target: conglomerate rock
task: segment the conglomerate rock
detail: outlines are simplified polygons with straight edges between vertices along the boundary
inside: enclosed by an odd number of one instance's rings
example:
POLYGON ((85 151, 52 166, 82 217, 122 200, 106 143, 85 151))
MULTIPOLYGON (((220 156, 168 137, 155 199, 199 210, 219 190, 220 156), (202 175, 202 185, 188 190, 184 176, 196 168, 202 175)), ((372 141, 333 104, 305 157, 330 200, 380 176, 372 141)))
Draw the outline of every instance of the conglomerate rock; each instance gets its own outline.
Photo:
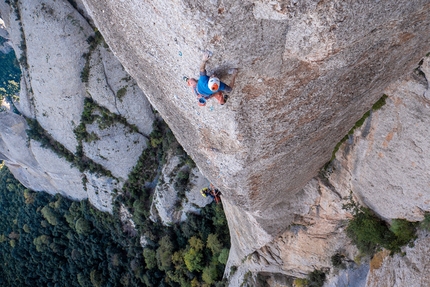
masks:
POLYGON ((53 151, 41 147, 39 142, 33 141, 28 142, 27 136, 25 130, 29 128, 24 118, 11 112, 6 111, 0 113, 0 142, 0 159, 5 161, 13 174, 22 184, 35 190, 42 190, 52 194, 59 193, 70 198, 80 200, 86 198, 86 193, 83 188, 81 174, 76 168, 72 168, 69 163, 63 159, 58 157, 53 151))
MULTIPOLYGON (((429 264, 428 258, 423 256, 428 248, 428 232, 424 231, 419 232, 419 237, 414 243, 415 247, 407 246, 402 249, 406 256, 398 255, 389 258, 389 251, 375 257, 370 263, 370 273, 368 262, 363 262, 359 267, 352 264, 358 253, 345 235, 346 222, 352 215, 342 206, 349 201, 350 195, 361 204, 369 207, 382 218, 388 221, 398 218, 414 221, 423 221, 425 212, 430 210, 428 185, 430 181, 428 170, 430 157, 425 151, 429 149, 428 145, 430 104, 425 95, 429 88, 425 77, 416 70, 408 74, 404 80, 395 82, 385 89, 386 102, 380 109, 372 111, 362 125, 356 129, 340 147, 333 162, 317 177, 311 180, 294 198, 294 205, 286 206, 293 218, 293 222, 287 230, 272 241, 248 256, 240 258, 241 251, 249 249, 238 234, 232 237, 233 247, 230 252, 229 266, 239 266, 237 272, 232 274, 226 268, 226 274, 230 276, 230 286, 240 285, 246 273, 250 271, 254 274, 282 274, 295 277, 304 277, 314 269, 331 271, 327 281, 327 286, 426 286, 427 278, 425 274, 429 264), (332 266, 331 257, 336 254, 342 254, 350 266, 344 270, 337 270, 332 266)), ((239 225, 240 212, 227 204, 229 222, 253 232, 249 227, 239 225)), ((425 56, 419 69, 425 71, 429 58, 425 56)), ((292 286, 279 284, 273 286, 292 286)))
POLYGON ((430 210, 430 194, 428 190, 430 182, 430 159, 427 152, 430 148, 428 137, 430 133, 430 100, 424 96, 427 91, 427 84, 423 85, 410 78, 408 80, 400 81, 393 84, 385 90, 387 96, 386 103, 380 110, 371 113, 361 128, 351 135, 344 148, 337 153, 337 157, 333 164, 333 172, 330 176, 330 181, 339 190, 350 190, 361 203, 369 207, 384 219, 402 218, 412 221, 419 221, 423 219, 424 212, 430 210))
MULTIPOLYGON (((109 152, 109 130, 97 130, 97 124, 88 128, 106 136, 104 144, 86 143, 83 148, 89 157, 116 171, 115 176, 124 177, 132 166, 136 156, 145 146, 153 116, 144 94, 167 122, 180 142, 196 162, 203 174, 223 192, 223 202, 233 239, 228 267, 242 265, 230 279, 230 286, 240 285, 246 271, 302 277, 314 268, 330 268, 330 256, 342 249, 351 261, 355 253, 344 233, 344 221, 350 216, 342 207, 342 199, 352 191, 356 198, 386 219, 399 218, 418 220, 429 210, 427 149, 429 85, 400 79, 414 68, 430 48, 430 4, 427 0, 399 1, 279 1, 257 0, 210 1, 192 0, 107 1, 83 0, 77 2, 84 5, 109 46, 100 44, 90 53, 88 37, 96 35, 84 14, 77 12, 68 1, 12 1, 18 8, 14 9, 0 1, 0 16, 11 31, 10 37, 19 58, 25 57, 19 110, 26 116, 36 118, 49 133, 73 152, 78 143, 72 130, 79 124, 85 97, 91 97, 100 105, 124 117, 140 131, 131 137, 117 134, 119 129, 114 127, 115 135, 139 144, 131 153, 109 152), (183 75, 197 76, 202 53, 206 48, 214 52, 207 68, 229 84, 229 68, 239 68, 239 77, 226 105, 220 107, 213 98, 206 107, 198 107, 195 96, 182 80, 183 75), (371 115, 339 151, 328 179, 312 179, 329 159, 336 144, 384 92, 388 95, 386 106, 371 115), (89 62, 88 82, 81 81, 82 71, 89 62), (113 166, 121 160, 127 163, 113 166)), ((1 120, 0 134, 1 144, 0 155, 19 179, 30 186, 62 193, 77 199, 88 196, 99 209, 110 210, 109 194, 118 184, 111 178, 99 178, 86 172, 88 191, 84 191, 80 182, 82 174, 33 141, 26 145, 25 122, 20 116, 4 113, 1 120)), ((379 271, 371 270, 367 284, 378 284, 373 274, 393 280, 414 265, 407 261, 418 260, 418 270, 427 270, 426 259, 411 251, 411 257, 385 260, 379 271), (390 273, 391 263, 407 266, 399 273, 390 273)), ((420 69, 429 76, 429 60, 425 57, 420 69)))
POLYGON ((223 191, 225 204, 232 206, 245 216, 230 224, 231 236, 240 238, 245 249, 242 254, 258 249, 284 231, 293 220, 286 206, 294 205, 294 197, 330 158, 334 146, 380 97, 387 86, 412 68, 428 50, 430 39, 430 4, 427 0, 377 1, 205 1, 193 0, 171 1, 109 1, 83 0, 85 6, 110 47, 172 129, 175 135, 208 179, 223 191), (182 80, 183 75, 196 77, 202 53, 207 48, 214 53, 208 64, 208 69, 215 72, 228 83, 230 78, 227 72, 230 68, 239 68, 239 77, 226 105, 220 107, 213 98, 205 108, 197 106, 195 96, 182 80), (249 233, 240 226, 252 226, 257 232, 249 233))
POLYGON ((49 136, 62 145, 71 153, 76 153, 78 145, 82 145, 83 155, 112 173, 113 177, 104 176, 79 170, 53 151, 40 146, 37 141, 29 141, 25 131, 28 127, 23 117, 12 115, 8 112, 2 115, 0 136, 5 143, 12 140, 17 144, 4 145, 0 151, 1 157, 14 174, 25 186, 34 190, 61 194, 77 200, 88 198, 99 210, 112 211, 112 193, 114 189, 120 189, 146 146, 154 118, 152 108, 143 93, 92 26, 88 17, 81 9, 77 9, 68 1, 38 1, 10 1, 0 3, 0 17, 2 21, 2 27, 7 29, 22 70, 21 88, 19 102, 15 103, 22 115, 36 120, 49 136), (90 142, 78 138, 74 131, 81 123, 85 98, 91 98, 96 105, 105 109, 105 114, 112 114, 124 118, 120 123, 104 123, 99 120, 85 126, 86 131, 94 136, 90 142), (9 132, 18 128, 19 122, 19 134, 9 132))

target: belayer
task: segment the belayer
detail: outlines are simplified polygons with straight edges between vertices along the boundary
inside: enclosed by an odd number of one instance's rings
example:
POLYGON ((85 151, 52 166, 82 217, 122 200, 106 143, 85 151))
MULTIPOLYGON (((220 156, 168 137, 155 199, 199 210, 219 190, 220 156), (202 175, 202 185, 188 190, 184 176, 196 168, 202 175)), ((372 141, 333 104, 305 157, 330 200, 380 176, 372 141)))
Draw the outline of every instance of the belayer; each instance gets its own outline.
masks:
POLYGON ((221 199, 220 198, 221 193, 218 189, 214 188, 216 187, 212 184, 211 183, 209 187, 206 187, 200 190, 200 194, 201 192, 202 196, 207 197, 209 196, 210 197, 217 203, 219 203, 221 199))
POLYGON ((203 56, 201 65, 200 66, 200 75, 198 80, 191 78, 184 77, 184 80, 186 80, 188 86, 192 88, 198 99, 198 104, 201 106, 205 106, 208 99, 214 97, 221 105, 225 104, 228 96, 223 94, 223 92, 228 93, 232 91, 234 84, 238 71, 237 69, 233 69, 232 73, 233 75, 230 85, 228 85, 221 81, 213 74, 210 76, 207 75, 206 67, 206 63, 210 57, 210 52, 205 52, 203 56))

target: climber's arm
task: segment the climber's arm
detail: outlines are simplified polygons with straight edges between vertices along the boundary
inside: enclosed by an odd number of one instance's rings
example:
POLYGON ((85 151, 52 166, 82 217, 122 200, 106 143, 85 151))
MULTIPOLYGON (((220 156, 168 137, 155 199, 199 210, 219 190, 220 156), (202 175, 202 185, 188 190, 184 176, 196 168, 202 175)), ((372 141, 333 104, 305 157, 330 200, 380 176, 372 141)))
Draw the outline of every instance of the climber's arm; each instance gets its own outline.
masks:
POLYGON ((204 53, 200 67, 200 75, 207 75, 206 72, 206 62, 207 62, 209 58, 209 54, 208 53, 204 53))

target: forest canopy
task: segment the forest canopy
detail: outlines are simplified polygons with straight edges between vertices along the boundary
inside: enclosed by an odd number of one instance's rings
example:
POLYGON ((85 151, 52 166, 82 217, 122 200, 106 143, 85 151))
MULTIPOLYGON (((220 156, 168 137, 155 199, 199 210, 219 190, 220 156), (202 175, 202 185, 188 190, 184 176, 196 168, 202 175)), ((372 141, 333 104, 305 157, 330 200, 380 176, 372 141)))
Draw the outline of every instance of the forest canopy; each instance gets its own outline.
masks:
POLYGON ((0 169, 0 250, 1 257, 0 286, 64 286, 66 281, 68 286, 224 286, 221 281, 230 246, 228 230, 221 204, 211 204, 202 209, 201 214, 189 214, 187 222, 168 227, 146 220, 140 230, 147 243, 142 248, 140 235, 125 232, 118 213, 120 203, 116 202, 113 214, 104 213, 91 206, 87 200, 79 202, 72 201, 59 195, 52 196, 46 193, 29 191, 17 181, 6 167, 1 164, 0 169))

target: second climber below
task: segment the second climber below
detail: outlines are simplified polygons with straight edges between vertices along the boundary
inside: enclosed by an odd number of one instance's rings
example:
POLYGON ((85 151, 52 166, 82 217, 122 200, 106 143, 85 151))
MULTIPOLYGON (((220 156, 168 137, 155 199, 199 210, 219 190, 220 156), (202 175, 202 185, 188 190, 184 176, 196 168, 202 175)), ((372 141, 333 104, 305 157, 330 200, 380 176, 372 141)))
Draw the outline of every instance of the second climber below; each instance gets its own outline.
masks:
POLYGON ((213 74, 210 76, 207 75, 206 67, 206 63, 210 56, 209 52, 205 52, 203 56, 201 65, 200 66, 200 75, 198 80, 193 78, 189 79, 185 77, 188 86, 192 88, 198 99, 200 106, 205 106, 208 99, 214 98, 222 105, 226 104, 227 96, 222 92, 229 93, 232 91, 234 84, 238 71, 236 68, 232 70, 233 77, 231 81, 230 86, 221 81, 213 74))

